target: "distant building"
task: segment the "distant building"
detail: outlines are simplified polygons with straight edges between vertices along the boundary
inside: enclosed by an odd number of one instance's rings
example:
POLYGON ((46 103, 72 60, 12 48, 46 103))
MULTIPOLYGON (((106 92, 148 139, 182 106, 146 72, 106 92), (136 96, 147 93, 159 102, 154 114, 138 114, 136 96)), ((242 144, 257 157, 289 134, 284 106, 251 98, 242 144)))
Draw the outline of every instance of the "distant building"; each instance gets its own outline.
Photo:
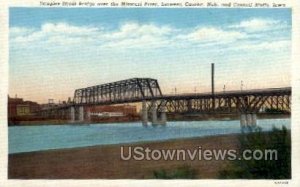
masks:
POLYGON ((20 105, 16 105, 16 112, 17 110, 16 115, 19 116, 26 116, 31 114, 29 105, 23 104, 18 104, 20 105))
POLYGON ((136 106, 126 105, 109 105, 105 106, 94 106, 88 107, 84 110, 87 110, 90 114, 91 121, 99 122, 102 121, 111 121, 109 122, 118 121, 129 121, 139 119, 136 106))
POLYGON ((137 111, 136 106, 126 105, 119 105, 111 106, 113 105, 108 105, 106 106, 95 106, 87 107, 87 110, 92 113, 104 113, 102 112, 111 113, 122 113, 126 116, 127 115, 136 115, 137 113, 137 111))
POLYGON ((23 98, 10 98, 8 95, 8 118, 11 118, 21 116, 29 116, 33 115, 40 109, 40 105, 38 103, 30 101, 24 101, 23 98))

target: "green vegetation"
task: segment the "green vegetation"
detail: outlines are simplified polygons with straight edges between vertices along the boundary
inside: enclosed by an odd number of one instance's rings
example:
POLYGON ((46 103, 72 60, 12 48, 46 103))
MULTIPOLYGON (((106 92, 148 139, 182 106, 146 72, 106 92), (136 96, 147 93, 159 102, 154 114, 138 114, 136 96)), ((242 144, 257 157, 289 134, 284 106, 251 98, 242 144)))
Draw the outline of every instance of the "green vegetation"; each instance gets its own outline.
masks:
POLYGON ((291 140, 290 133, 283 125, 282 129, 273 128, 273 131, 267 133, 265 132, 261 132, 261 129, 256 129, 251 133, 243 134, 240 138, 240 153, 248 149, 253 151, 256 150, 263 150, 270 149, 277 150, 277 160, 264 159, 258 160, 253 159, 249 160, 240 160, 232 161, 231 166, 224 170, 220 171, 220 178, 231 179, 237 179, 235 178, 244 179, 291 179, 291 140))
POLYGON ((179 167, 174 171, 167 173, 167 171, 163 169, 156 171, 153 172, 154 176, 154 178, 159 179, 195 179, 196 175, 196 171, 189 166, 188 165, 184 165, 180 167, 179 167))

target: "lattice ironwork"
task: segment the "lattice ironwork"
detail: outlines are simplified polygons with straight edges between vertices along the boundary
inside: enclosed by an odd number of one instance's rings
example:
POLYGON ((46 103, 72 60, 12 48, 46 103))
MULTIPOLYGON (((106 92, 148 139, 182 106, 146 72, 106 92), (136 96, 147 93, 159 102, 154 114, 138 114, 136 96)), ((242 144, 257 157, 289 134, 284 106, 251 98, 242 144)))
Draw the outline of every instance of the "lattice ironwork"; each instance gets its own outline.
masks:
POLYGON ((92 104, 111 104, 131 102, 136 102, 141 100, 154 98, 163 96, 162 94, 157 80, 148 78, 134 78, 132 79, 124 80, 116 82, 99 85, 94 86, 75 90, 74 95, 74 99, 73 101, 75 105, 92 104))
POLYGON ((166 103, 167 111, 170 113, 189 113, 193 112, 208 113, 254 113, 266 111, 282 112, 289 113, 291 112, 291 89, 289 86, 288 88, 268 89, 257 90, 237 91, 233 91, 225 93, 216 93, 215 95, 209 94, 191 94, 172 96, 164 96, 166 103))
POLYGON ((224 114, 243 113, 274 112, 291 113, 291 87, 254 90, 241 90, 222 92, 216 92, 215 94, 207 93, 203 93, 175 95, 162 95, 159 85, 157 80, 148 78, 136 78, 100 85, 75 90, 74 95, 73 102, 65 105, 53 106, 42 110, 39 112, 46 116, 48 115, 55 116, 62 119, 62 116, 68 116, 69 108, 73 106, 77 107, 84 105, 106 105, 128 103, 135 103, 145 101, 147 101, 148 109, 150 110, 153 102, 156 102, 158 111, 161 111, 161 106, 165 106, 167 110, 167 113, 183 113, 224 114))

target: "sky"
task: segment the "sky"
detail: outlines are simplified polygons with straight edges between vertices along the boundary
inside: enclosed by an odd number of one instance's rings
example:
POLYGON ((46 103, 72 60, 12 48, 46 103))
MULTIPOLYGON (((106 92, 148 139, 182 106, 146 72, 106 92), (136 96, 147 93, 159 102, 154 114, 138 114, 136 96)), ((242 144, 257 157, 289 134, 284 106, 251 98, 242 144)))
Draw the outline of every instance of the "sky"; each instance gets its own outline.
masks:
POLYGON ((136 77, 152 78, 157 79, 164 94, 176 93, 210 92, 210 71, 211 63, 215 63, 215 91, 223 91, 224 85, 226 90, 239 90, 243 80, 243 89, 252 89, 282 87, 290 86, 291 78, 290 70, 291 66, 291 9, 172 9, 128 8, 124 9, 112 8, 98 8, 92 9, 82 8, 10 8, 9 27, 9 93, 11 97, 17 96, 29 100, 45 103, 51 98, 56 102, 72 97, 75 89, 136 77))

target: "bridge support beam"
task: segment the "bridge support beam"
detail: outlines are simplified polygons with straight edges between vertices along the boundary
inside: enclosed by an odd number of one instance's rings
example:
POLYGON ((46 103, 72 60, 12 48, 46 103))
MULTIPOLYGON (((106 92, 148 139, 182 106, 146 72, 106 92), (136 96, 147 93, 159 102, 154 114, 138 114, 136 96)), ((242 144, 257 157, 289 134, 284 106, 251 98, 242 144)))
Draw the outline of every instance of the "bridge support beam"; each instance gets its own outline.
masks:
POLYGON ((80 106, 79 109, 79 121, 82 122, 84 121, 84 110, 83 106, 80 106))
POLYGON ((161 114, 160 118, 161 122, 162 125, 166 125, 167 120, 166 109, 167 111, 166 106, 162 106, 161 109, 161 114))
POLYGON ((257 114, 255 113, 246 113, 248 114, 242 113, 240 116, 240 125, 243 132, 247 131, 252 128, 257 126, 257 114))
POLYGON ((252 124, 253 126, 257 126, 257 115, 258 114, 254 113, 252 115, 252 124))
POLYGON ((70 107, 70 122, 73 123, 75 122, 75 107, 71 106, 73 107, 70 107))
POLYGON ((157 125, 157 106, 155 101, 152 101, 151 115, 152 125, 157 125))
POLYGON ((246 114, 246 121, 247 127, 252 127, 252 114, 248 113, 250 114, 246 114))
POLYGON ((91 112, 88 110, 86 113, 86 120, 89 122, 91 122, 91 112))
POLYGON ((240 116, 240 125, 243 130, 246 126, 246 114, 243 114, 243 112, 240 116))
POLYGON ((142 104, 142 112, 141 116, 142 118, 142 122, 143 126, 147 126, 148 124, 148 114, 146 102, 147 101, 143 101, 142 104))

